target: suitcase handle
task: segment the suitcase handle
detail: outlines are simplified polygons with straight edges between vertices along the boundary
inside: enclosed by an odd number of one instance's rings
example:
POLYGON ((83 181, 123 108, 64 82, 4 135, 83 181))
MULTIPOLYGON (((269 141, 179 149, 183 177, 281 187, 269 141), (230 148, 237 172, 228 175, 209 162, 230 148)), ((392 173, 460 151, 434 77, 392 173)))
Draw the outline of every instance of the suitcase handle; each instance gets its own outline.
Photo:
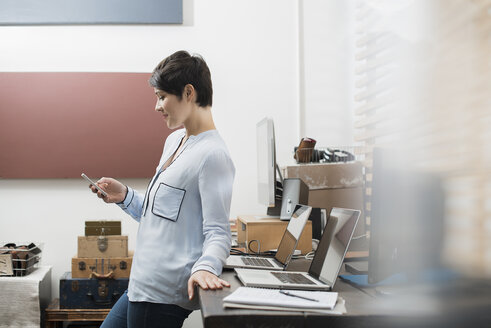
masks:
POLYGON ((104 275, 100 274, 96 272, 92 271, 89 278, 106 279, 113 279, 114 277, 114 272, 112 271, 104 275))

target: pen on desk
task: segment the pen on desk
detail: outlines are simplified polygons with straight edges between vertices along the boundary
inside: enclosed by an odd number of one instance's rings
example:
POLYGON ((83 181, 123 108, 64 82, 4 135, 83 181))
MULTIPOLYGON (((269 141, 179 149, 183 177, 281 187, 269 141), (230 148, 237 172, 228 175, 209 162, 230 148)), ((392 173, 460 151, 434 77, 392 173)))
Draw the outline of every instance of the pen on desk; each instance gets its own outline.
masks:
POLYGON ((291 293, 283 290, 278 291, 282 294, 293 297, 295 297, 311 301, 318 302, 319 302, 319 300, 306 297, 294 294, 291 293))

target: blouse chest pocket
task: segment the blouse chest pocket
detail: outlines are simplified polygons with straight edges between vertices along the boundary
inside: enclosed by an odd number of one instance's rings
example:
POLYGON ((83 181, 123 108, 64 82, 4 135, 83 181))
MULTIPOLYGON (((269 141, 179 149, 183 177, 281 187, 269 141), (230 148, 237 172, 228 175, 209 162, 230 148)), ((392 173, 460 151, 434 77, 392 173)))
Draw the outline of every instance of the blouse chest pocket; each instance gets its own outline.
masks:
POLYGON ((185 193, 185 190, 177 188, 167 185, 161 182, 155 194, 153 203, 152 208, 152 213, 157 216, 166 219, 173 221, 177 221, 185 193))

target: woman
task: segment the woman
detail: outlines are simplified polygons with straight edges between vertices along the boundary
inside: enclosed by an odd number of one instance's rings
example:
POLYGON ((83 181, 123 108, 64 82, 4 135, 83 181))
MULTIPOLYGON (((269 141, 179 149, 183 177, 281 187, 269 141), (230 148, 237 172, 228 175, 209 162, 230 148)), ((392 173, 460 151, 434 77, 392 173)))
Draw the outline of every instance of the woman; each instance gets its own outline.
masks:
POLYGON ((184 51, 178 51, 165 59, 155 68, 149 81, 158 99, 155 110, 161 112, 170 130, 183 126, 168 136, 156 173, 150 182, 145 195, 141 194, 112 178, 101 178, 96 184, 108 193, 105 197, 91 185, 91 190, 107 203, 115 203, 140 223, 128 290, 113 307, 102 327, 180 327, 192 310, 199 308, 194 288, 198 286, 204 289, 220 289, 224 286, 229 287, 229 283, 219 278, 224 263, 229 254, 231 243, 230 229, 228 220, 235 169, 225 144, 215 128, 211 112, 212 100, 212 86, 210 72, 206 63, 200 56, 192 56, 184 51))

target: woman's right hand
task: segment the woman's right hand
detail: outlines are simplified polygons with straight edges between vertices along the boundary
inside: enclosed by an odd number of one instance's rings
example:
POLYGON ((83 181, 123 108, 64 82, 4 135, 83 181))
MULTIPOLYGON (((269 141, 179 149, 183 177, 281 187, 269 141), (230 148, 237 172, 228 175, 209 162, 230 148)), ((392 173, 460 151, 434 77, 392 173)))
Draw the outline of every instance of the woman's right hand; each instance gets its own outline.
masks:
POLYGON ((96 182, 97 185, 107 193, 107 196, 103 196, 100 191, 98 191, 92 184, 88 186, 92 191, 92 192, 96 193, 98 197, 102 199, 107 203, 118 203, 123 202, 125 198, 127 193, 127 187, 116 179, 103 177, 96 182))

